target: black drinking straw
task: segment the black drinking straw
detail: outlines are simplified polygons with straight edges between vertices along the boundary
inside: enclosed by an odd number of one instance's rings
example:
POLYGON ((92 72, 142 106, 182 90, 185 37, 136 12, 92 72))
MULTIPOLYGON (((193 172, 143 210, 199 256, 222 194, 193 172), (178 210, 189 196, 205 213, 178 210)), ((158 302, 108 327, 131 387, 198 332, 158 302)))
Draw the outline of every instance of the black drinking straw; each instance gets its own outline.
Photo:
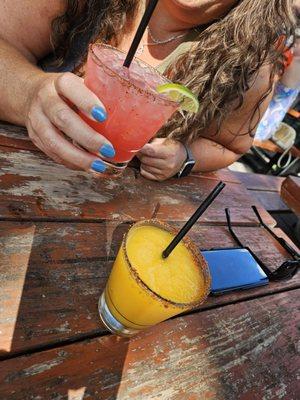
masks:
POLYGON ((139 45, 146 29, 153 13, 156 6, 158 2, 158 0, 150 0, 146 9, 136 33, 125 60, 123 66, 129 68, 139 45))
POLYGON ((167 258, 174 249, 183 238, 196 222, 199 218, 206 210, 220 193, 226 185, 226 184, 220 181, 214 189, 207 197, 183 227, 174 238, 167 248, 163 251, 162 256, 164 259, 167 258))

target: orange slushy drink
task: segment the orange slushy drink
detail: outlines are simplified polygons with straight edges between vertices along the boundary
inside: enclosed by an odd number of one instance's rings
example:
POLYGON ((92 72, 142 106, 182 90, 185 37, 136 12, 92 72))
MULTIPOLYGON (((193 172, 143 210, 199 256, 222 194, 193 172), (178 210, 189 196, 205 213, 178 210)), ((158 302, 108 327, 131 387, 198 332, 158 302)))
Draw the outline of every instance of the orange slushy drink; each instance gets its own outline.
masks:
POLYGON ((180 242, 167 259, 162 259, 162 253, 177 233, 170 227, 157 221, 144 221, 133 225, 124 238, 116 259, 107 284, 99 302, 100 315, 103 322, 112 332, 126 336, 130 336, 142 330, 178 314, 195 307, 204 301, 209 292, 210 284, 210 278, 207 266, 205 261, 196 248, 187 238, 180 242))

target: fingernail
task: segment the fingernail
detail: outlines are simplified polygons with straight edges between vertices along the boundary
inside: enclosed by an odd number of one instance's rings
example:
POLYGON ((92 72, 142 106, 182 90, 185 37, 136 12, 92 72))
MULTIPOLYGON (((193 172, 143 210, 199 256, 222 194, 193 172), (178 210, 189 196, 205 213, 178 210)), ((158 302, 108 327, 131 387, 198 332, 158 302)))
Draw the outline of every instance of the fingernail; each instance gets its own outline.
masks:
POLYGON ((100 149, 100 154, 105 157, 111 158, 115 156, 116 153, 112 145, 105 143, 100 149))
POLYGON ((106 170, 106 166, 105 165, 102 161, 98 160, 96 160, 92 163, 91 168, 91 169, 95 171, 95 172, 99 172, 101 173, 105 171, 106 170))
POLYGON ((99 106, 95 106, 92 110, 91 114, 94 119, 100 122, 104 122, 105 121, 107 117, 107 113, 106 112, 103 108, 99 106))

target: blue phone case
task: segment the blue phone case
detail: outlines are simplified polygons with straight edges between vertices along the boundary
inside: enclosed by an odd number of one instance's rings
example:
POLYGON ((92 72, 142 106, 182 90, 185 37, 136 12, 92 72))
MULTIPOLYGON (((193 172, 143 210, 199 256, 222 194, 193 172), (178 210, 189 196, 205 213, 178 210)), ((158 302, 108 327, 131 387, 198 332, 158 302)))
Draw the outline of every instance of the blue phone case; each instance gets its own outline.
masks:
POLYGON ((267 276, 250 252, 244 248, 238 248, 234 249, 216 249, 201 251, 208 264, 212 279, 211 290, 211 294, 219 294, 235 290, 246 289, 268 284, 269 280, 267 276))

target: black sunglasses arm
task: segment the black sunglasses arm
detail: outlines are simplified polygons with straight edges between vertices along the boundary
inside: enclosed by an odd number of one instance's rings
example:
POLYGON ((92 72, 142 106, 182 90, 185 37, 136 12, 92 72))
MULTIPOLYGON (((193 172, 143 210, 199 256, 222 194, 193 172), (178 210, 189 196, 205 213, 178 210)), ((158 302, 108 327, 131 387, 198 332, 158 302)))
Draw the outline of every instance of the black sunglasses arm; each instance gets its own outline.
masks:
POLYGON ((293 249, 286 240, 276 235, 263 221, 260 215, 256 206, 252 206, 252 208, 258 219, 261 225, 262 226, 274 237, 289 254, 296 260, 300 260, 300 254, 293 249))
MULTIPOLYGON (((253 209, 260 223, 289 253, 293 256, 294 260, 289 260, 285 262, 279 267, 274 271, 270 271, 269 269, 263 262, 254 252, 247 248, 267 275, 269 279, 273 281, 292 278, 296 273, 300 265, 300 261, 298 253, 292 249, 286 241, 278 236, 263 222, 261 217, 256 207, 252 206, 253 209)), ((228 229, 232 237, 241 248, 245 248, 235 233, 232 228, 229 208, 226 208, 225 211, 228 229)))
POLYGON ((240 247, 244 247, 243 245, 235 233, 232 228, 230 214, 230 210, 229 208, 225 208, 226 219, 227 221, 228 229, 233 238, 240 247))

